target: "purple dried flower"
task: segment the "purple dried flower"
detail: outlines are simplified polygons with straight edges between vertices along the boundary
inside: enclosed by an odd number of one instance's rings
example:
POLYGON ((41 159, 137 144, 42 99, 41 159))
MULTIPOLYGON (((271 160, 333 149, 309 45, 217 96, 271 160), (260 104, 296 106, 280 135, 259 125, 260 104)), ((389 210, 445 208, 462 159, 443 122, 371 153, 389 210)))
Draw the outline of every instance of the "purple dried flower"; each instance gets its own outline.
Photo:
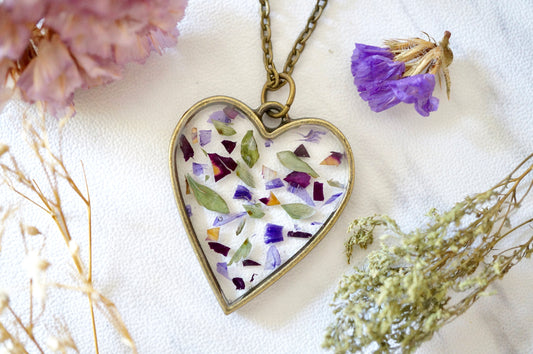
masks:
POLYGON ((236 277, 232 279, 232 281, 236 287, 236 290, 241 290, 245 289, 245 284, 244 280, 240 277, 236 277))
POLYGON ((208 242, 209 247, 215 252, 224 255, 222 256, 227 256, 228 252, 229 252, 230 248, 224 245, 217 242, 208 242))
POLYGON ((279 188, 284 186, 284 184, 280 178, 275 178, 277 179, 274 179, 265 183, 265 189, 267 190, 279 188))
POLYGON ((208 166, 206 165, 200 164, 195 162, 194 161, 192 165, 193 173, 193 174, 197 176, 201 176, 203 174, 204 170, 204 166, 208 166))
POLYGON ((227 267, 227 263, 225 262, 219 262, 221 263, 217 263, 217 272, 223 276, 228 279, 230 279, 229 276, 227 267))
POLYGON ((238 185, 235 192, 233 196, 233 199, 243 199, 249 201, 253 200, 252 199, 252 196, 250 190, 244 186, 240 185, 238 185))
POLYGON ((189 218, 192 217, 193 213, 192 215, 192 210, 191 205, 187 205, 185 206, 187 214, 189 218))
POLYGON ((267 147, 270 147, 273 143, 274 142, 270 139, 266 139, 264 144, 266 148, 267 147))
POLYGON ((356 43, 351 60, 351 69, 355 84, 362 99, 368 102, 371 109, 376 112, 380 112, 396 105, 401 102, 414 104, 415 109, 421 116, 428 116, 430 112, 437 110, 439 102, 437 98, 432 96, 435 85, 435 75, 443 74, 446 82, 448 97, 450 82, 447 67, 452 63, 453 55, 448 46, 450 33, 446 31, 443 39, 438 45, 433 41, 416 38, 405 40, 391 40, 384 42, 389 48, 382 48, 356 43))
POLYGON ((215 153, 209 153, 208 155, 211 161, 215 178, 215 182, 230 174, 230 170, 233 171, 237 168, 237 163, 230 157, 224 157, 219 155, 215 153))
POLYGON ((265 229, 264 240, 265 244, 274 243, 278 242, 283 241, 283 235, 282 231, 283 227, 284 226, 267 223, 265 229))
POLYGON ((267 253, 265 263, 265 270, 272 270, 276 268, 281 265, 281 258, 279 252, 276 247, 273 244, 267 251, 267 253))
POLYGON ((305 188, 310 184, 310 179, 311 179, 310 175, 304 172, 293 171, 284 178, 284 180, 290 184, 290 186, 294 187, 298 187, 305 188))
POLYGON ((223 111, 228 118, 233 119, 237 117, 239 113, 238 112, 236 108, 232 106, 228 106, 224 108, 223 111))

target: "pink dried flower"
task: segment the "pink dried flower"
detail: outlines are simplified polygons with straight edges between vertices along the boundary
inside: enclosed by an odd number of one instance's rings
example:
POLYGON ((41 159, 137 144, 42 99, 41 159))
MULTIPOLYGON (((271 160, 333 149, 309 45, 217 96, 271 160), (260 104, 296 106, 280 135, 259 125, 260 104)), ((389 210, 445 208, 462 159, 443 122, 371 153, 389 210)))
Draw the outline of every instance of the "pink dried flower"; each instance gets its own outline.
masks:
POLYGON ((109 83, 120 78, 125 64, 134 61, 143 64, 151 52, 155 51, 161 54, 161 50, 175 45, 179 33, 175 24, 183 17, 187 0, 96 0, 92 1, 70 0, 5 0, 0 2, 0 92, 0 107, 11 95, 12 91, 20 91, 22 98, 31 103, 39 101, 44 103, 50 113, 57 114, 71 106, 74 92, 80 88, 88 88, 109 83))

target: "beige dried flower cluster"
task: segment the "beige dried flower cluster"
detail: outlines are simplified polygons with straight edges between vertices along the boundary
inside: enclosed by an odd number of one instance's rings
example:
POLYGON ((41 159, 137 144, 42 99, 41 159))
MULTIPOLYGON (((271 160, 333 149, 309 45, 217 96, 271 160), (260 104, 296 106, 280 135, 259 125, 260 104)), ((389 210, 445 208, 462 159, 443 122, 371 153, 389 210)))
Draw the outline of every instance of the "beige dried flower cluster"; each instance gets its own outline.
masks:
POLYGON ((487 294, 487 287, 496 280, 502 277, 516 264, 533 253, 531 201, 526 198, 533 187, 533 155, 530 155, 507 177, 488 191, 467 198, 442 214, 433 209, 429 215, 431 219, 427 226, 407 233, 402 231, 395 221, 385 216, 377 216, 356 220, 351 227, 352 236, 347 243, 347 254, 349 258, 354 245, 366 246, 373 239, 376 226, 385 229, 387 242, 382 244, 380 249, 369 254, 366 267, 356 268, 354 273, 343 277, 335 294, 333 303, 334 321, 327 329, 324 346, 339 353, 354 352, 413 352, 423 342, 430 339, 436 331, 465 312, 482 296, 487 294), (507 248, 503 245, 503 240, 512 241, 513 247, 507 248), (530 215, 515 213, 520 207, 530 215))
MULTIPOLYGON (((0 143, 0 169, 3 187, 7 187, 21 197, 25 202, 29 202, 49 216, 57 227, 57 232, 44 234, 37 226, 21 223, 16 231, 6 227, 7 222, 20 217, 16 209, 0 207, 0 257, 2 253, 2 242, 8 242, 4 235, 9 233, 10 242, 17 232, 21 238, 24 246, 21 250, 25 255, 22 265, 27 275, 29 291, 24 293, 24 297, 29 293, 29 302, 27 308, 15 308, 9 297, 23 295, 16 293, 11 294, 0 290, 0 351, 8 353, 44 353, 45 347, 55 353, 79 352, 62 314, 52 314, 45 312, 48 292, 60 290, 74 291, 87 298, 91 316, 87 321, 87 327, 92 329, 95 348, 95 353, 99 351, 94 309, 99 310, 103 317, 114 326, 123 341, 136 353, 135 344, 114 303, 94 287, 92 276, 92 230, 91 201, 86 179, 83 191, 72 178, 63 161, 62 155, 54 152, 49 140, 44 117, 32 121, 26 117, 24 121, 25 135, 35 157, 43 172, 41 176, 32 176, 25 173, 21 165, 8 146, 0 143), (65 198, 66 192, 73 194, 84 206, 87 216, 88 240, 88 259, 85 263, 80 254, 80 247, 71 231, 74 227, 68 217, 65 198), (61 237, 65 246, 64 250, 72 262, 70 265, 61 264, 43 256, 48 237, 61 237), (63 278, 74 280, 68 284, 48 277, 49 269, 54 267, 71 272, 63 278), (49 326, 42 324, 44 315, 48 316, 54 324, 54 332, 50 333, 49 326)), ((60 122, 60 131, 64 122, 60 122)))

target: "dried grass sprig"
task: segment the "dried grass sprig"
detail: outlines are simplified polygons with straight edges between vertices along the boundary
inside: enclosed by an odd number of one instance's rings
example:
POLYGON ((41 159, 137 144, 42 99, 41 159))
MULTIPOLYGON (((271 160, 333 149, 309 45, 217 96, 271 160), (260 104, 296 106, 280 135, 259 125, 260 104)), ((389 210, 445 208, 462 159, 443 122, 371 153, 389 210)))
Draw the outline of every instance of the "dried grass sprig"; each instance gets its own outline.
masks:
POLYGON ((533 218, 527 208, 532 206, 527 198, 533 186, 533 153, 505 178, 488 191, 466 198, 444 213, 439 213, 434 209, 429 212, 430 222, 425 226, 410 232, 403 232, 393 220, 385 216, 376 216, 354 221, 351 228, 352 235, 347 244, 347 256, 351 255, 351 246, 358 244, 367 245, 374 236, 375 229, 379 227, 386 230, 387 243, 383 243, 380 249, 369 254, 366 265, 343 277, 335 294, 333 302, 334 322, 327 328, 324 346, 339 353, 360 351, 389 352, 412 352, 443 326, 457 318, 466 311, 482 296, 487 294, 487 287, 497 279, 502 277, 524 258, 529 258, 533 252, 533 218), (525 213, 515 213, 526 204, 525 213), (506 247, 511 242, 514 246, 506 247))
MULTIPOLYGON (((55 152, 49 139, 44 117, 35 121, 25 118, 23 124, 26 139, 42 171, 40 178, 36 178, 25 173, 18 160, 6 145, 0 144, 0 169, 3 174, 3 183, 21 197, 49 215, 57 227, 72 261, 75 284, 72 285, 46 281, 45 273, 50 263, 40 257, 47 239, 35 226, 19 225, 26 255, 25 265, 30 275, 29 289, 30 293, 29 323, 25 324, 8 304, 7 308, 19 326, 38 350, 42 353, 42 345, 33 334, 40 317, 44 312, 46 291, 50 289, 66 289, 75 291, 87 296, 91 315, 91 324, 94 340, 95 352, 99 352, 94 308, 100 311, 109 323, 113 325, 121 337, 123 342, 129 345, 135 353, 135 344, 115 304, 94 287, 92 276, 92 209, 88 185, 83 165, 84 188, 79 187, 72 177, 65 165, 61 150, 61 143, 59 139, 59 153, 55 152), (67 190, 72 191, 85 207, 87 216, 88 248, 88 262, 86 267, 80 255, 80 249, 71 232, 71 223, 68 218, 63 194, 67 190), (41 237, 41 246, 36 249, 28 246, 27 237, 41 237), (41 300, 41 313, 34 318, 34 298, 41 300)), ((65 324, 57 326, 64 329, 59 336, 49 337, 48 347, 56 352, 65 352, 68 348, 77 350, 76 344, 70 335, 65 324)), ((27 342, 8 331, 2 342, 6 346, 24 346, 27 342)), ((14 215, 11 209, 4 211, 0 210, 0 242, 4 231, 5 221, 14 215)), ((59 129, 60 136, 63 123, 61 121, 59 129)), ((0 332, 7 327, 3 323, 0 332)))

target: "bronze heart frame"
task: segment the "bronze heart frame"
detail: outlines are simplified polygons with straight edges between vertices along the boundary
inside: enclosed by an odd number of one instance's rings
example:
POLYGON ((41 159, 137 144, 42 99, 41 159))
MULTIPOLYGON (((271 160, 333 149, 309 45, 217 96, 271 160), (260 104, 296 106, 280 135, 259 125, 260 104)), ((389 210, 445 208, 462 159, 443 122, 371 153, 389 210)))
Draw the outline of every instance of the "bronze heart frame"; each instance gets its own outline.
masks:
POLYGON ((223 311, 226 315, 240 308, 265 290, 291 269, 321 241, 334 224, 347 204, 353 188, 354 180, 354 163, 352 150, 347 140, 337 127, 326 121, 315 118, 303 118, 292 120, 285 118, 277 128, 266 128, 261 118, 266 109, 279 107, 273 102, 268 102, 264 104, 255 111, 237 99, 225 96, 213 96, 200 101, 187 110, 178 123, 172 135, 170 143, 169 160, 171 180, 177 205, 190 242, 206 277, 223 311), (331 214, 317 233, 313 235, 309 241, 289 259, 248 292, 230 303, 226 298, 202 249, 197 236, 187 212, 183 198, 181 194, 177 170, 176 156, 179 145, 178 140, 179 134, 188 121, 196 114, 205 108, 215 104, 230 104, 239 109, 254 125, 263 138, 272 140, 291 129, 304 125, 315 125, 322 126, 332 132, 345 147, 346 157, 349 164, 349 178, 343 198, 337 210, 331 214))

